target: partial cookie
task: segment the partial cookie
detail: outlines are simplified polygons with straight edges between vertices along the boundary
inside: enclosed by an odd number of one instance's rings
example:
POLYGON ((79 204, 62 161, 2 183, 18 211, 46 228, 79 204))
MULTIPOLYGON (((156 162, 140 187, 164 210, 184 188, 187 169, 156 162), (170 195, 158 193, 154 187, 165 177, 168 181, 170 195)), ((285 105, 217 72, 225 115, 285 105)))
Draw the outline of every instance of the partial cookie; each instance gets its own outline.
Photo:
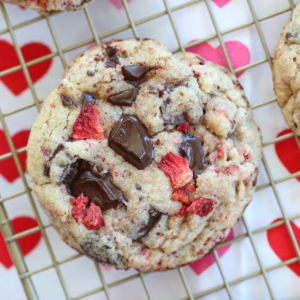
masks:
POLYGON ((206 255, 224 239, 250 202, 255 189, 262 147, 260 130, 252 119, 252 112, 243 90, 236 77, 223 68, 208 62, 194 54, 182 54, 175 57, 155 40, 128 39, 111 41, 101 46, 90 49, 75 58, 66 69, 64 78, 45 100, 40 113, 32 129, 28 145, 28 162, 27 169, 31 177, 33 190, 37 196, 45 212, 63 240, 76 250, 102 263, 122 269, 134 268, 140 271, 154 271, 171 269, 187 264, 206 255))
POLYGON ((298 136, 300 135, 300 97, 299 93, 300 83, 300 59, 299 55, 300 51, 300 19, 299 15, 300 11, 300 3, 295 8, 284 26, 274 54, 273 75, 274 86, 279 105, 287 123, 298 136))
POLYGON ((41 15, 45 15, 50 12, 61 11, 74 11, 83 9, 95 0, 67 0, 69 1, 61 0, 0 0, 1 1, 6 3, 20 5, 27 8, 35 10, 41 14, 41 15))

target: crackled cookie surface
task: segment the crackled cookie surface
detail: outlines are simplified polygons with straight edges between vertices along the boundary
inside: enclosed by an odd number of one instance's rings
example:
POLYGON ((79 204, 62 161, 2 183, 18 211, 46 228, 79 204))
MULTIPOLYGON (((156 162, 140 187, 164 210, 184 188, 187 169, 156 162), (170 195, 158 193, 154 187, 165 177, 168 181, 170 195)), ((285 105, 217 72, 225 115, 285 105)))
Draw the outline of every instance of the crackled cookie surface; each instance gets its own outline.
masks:
POLYGON ((288 124, 299 137, 300 133, 300 96, 299 92, 300 84, 300 56, 299 58, 300 50, 300 3, 295 8, 285 24, 276 48, 274 56, 273 75, 274 87, 278 102, 286 121, 288 124))
POLYGON ((41 15, 45 15, 50 12, 59 11, 74 11, 82 9, 94 1, 95 0, 67 0, 69 1, 63 0, 0 0, 0 1, 12 4, 20 5, 27 8, 35 10, 41 14, 41 15))
POLYGON ((250 201, 255 188, 259 162, 261 158, 261 136, 259 128, 252 119, 252 112, 241 86, 235 77, 222 67, 217 66, 192 53, 179 54, 176 58, 155 40, 128 39, 111 41, 101 46, 90 49, 75 58, 66 69, 64 78, 45 100, 39 116, 32 129, 28 146, 28 169, 32 182, 32 187, 49 219, 64 241, 81 253, 85 254, 103 264, 126 269, 131 267, 144 271, 154 271, 170 269, 189 263, 206 255, 225 238, 250 201))

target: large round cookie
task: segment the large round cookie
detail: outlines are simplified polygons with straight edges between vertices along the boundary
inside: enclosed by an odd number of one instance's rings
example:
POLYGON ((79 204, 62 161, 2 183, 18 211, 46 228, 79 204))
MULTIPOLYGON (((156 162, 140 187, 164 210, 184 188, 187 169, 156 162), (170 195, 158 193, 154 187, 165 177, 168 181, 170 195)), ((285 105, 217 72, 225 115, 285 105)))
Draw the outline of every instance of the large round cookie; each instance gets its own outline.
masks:
POLYGON ((280 107, 287 123, 299 137, 300 133, 300 96, 299 92, 300 84, 300 39, 300 3, 295 8, 285 24, 276 48, 274 56, 273 73, 273 78, 275 91, 278 101, 280 107))
POLYGON ((59 11, 74 11, 79 10, 84 8, 95 0, 67 0, 69 1, 63 0, 0 0, 0 1, 12 4, 20 5, 27 8, 35 10, 41 14, 41 15, 45 15, 50 12, 59 11))
POLYGON ((45 100, 39 116, 32 129, 28 145, 28 169, 32 182, 32 187, 49 219, 64 241, 79 252, 85 254, 101 263, 124 269, 132 267, 142 271, 155 271, 175 268, 189 263, 206 255, 226 237, 251 200, 256 184, 262 146, 260 130, 252 118, 252 112, 242 87, 234 76, 222 67, 213 64, 192 53, 181 54, 175 57, 155 40, 128 39, 112 41, 91 49, 76 57, 67 68, 63 79, 45 100))

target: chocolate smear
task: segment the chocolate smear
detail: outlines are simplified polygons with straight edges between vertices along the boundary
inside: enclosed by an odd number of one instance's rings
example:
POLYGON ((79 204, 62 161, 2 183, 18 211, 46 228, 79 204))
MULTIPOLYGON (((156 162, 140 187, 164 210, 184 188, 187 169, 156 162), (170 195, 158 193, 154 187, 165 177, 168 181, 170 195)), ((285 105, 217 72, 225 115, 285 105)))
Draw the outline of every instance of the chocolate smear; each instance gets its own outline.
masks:
MULTIPOLYGON (((80 171, 76 176, 72 182, 70 186, 72 195, 78 197, 82 192, 86 198, 88 196, 89 202, 93 201, 97 205, 104 211, 108 209, 116 207, 120 203, 126 200, 125 199, 122 191, 112 183, 112 177, 108 172, 102 176, 97 175, 91 171, 91 165, 85 165, 87 168, 80 171)), ((84 165, 81 164, 80 169, 84 168, 84 165)))
POLYGON ((139 240, 148 234, 153 228, 160 220, 163 214, 152 207, 148 210, 149 217, 148 220, 148 222, 141 227, 138 233, 139 236, 138 239, 139 240))
POLYGON ((133 115, 128 115, 126 114, 121 117, 120 121, 116 124, 110 133, 108 139, 108 143, 109 147, 113 149, 116 153, 122 156, 126 161, 130 163, 138 169, 143 169, 150 165, 154 157, 154 150, 152 141, 148 135, 146 129, 140 121, 133 115))
POLYGON ((126 80, 132 81, 136 81, 142 79, 145 75, 150 69, 149 67, 138 65, 132 65, 124 67, 123 67, 122 71, 124 76, 126 80))
POLYGON ((61 96, 62 101, 63 105, 67 107, 68 106, 72 106, 74 104, 72 100, 66 95, 62 93, 61 96))
POLYGON ((188 160, 190 169, 193 171, 195 181, 197 179, 197 175, 201 173, 205 170, 206 167, 205 162, 205 158, 201 143, 201 141, 197 138, 186 135, 183 140, 184 140, 179 149, 179 151, 180 155, 188 160))
POLYGON ((117 52, 117 47, 115 46, 107 46, 106 51, 107 55, 110 57, 116 54, 117 52))
POLYGON ((89 93, 84 93, 83 96, 83 104, 84 108, 87 104, 90 104, 95 105, 97 101, 96 97, 93 95, 89 93))
POLYGON ((134 102, 137 95, 138 90, 137 88, 133 88, 133 89, 123 91, 123 92, 113 95, 109 96, 107 100, 109 102, 113 104, 113 105, 126 106, 132 106, 134 102))

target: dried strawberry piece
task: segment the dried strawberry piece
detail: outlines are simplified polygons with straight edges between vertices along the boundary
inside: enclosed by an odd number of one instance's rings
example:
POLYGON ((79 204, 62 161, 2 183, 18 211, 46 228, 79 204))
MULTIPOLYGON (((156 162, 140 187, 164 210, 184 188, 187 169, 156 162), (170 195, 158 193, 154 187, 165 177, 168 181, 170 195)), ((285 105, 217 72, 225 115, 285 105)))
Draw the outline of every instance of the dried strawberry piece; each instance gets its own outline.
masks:
POLYGON ((213 209, 213 207, 214 201, 210 199, 199 198, 201 199, 195 199, 192 203, 187 209, 187 212, 191 212, 196 214, 200 216, 200 217, 207 216, 213 209))
POLYGON ((182 218, 187 212, 188 206, 183 204, 182 207, 179 212, 179 214, 182 218))
POLYGON ((177 127, 176 129, 179 131, 183 132, 183 133, 187 134, 189 127, 189 123, 187 122, 183 122, 185 123, 180 123, 177 127))
POLYGON ((104 138, 104 131, 102 127, 101 127, 99 115, 97 106, 93 105, 89 103, 84 107, 82 109, 80 113, 73 126, 73 132, 70 137, 76 139, 80 140, 89 139, 103 140, 104 138))
POLYGON ((190 204, 189 199, 189 194, 187 194, 184 187, 180 187, 182 188, 175 189, 172 195, 172 199, 175 201, 182 202, 184 204, 188 205, 190 204))
POLYGON ((85 211, 82 218, 82 223, 86 226, 88 230, 97 230, 103 226, 104 226, 104 222, 102 214, 101 209, 100 207, 95 205, 94 202, 91 202, 91 204, 88 210, 85 211))
POLYGON ((187 159, 184 158, 174 154, 170 151, 166 156, 162 157, 161 161, 158 165, 158 169, 159 167, 170 179, 173 188, 179 188, 184 186, 192 180, 193 174, 189 167, 189 163, 187 159))
POLYGON ((76 199, 75 199, 71 197, 70 196, 70 200, 73 204, 72 211, 72 215, 73 217, 77 222, 78 223, 80 216, 84 211, 86 206, 87 206, 88 200, 88 199, 86 196, 85 198, 82 192, 76 199))
POLYGON ((191 191, 189 192, 194 192, 195 191, 195 187, 191 182, 186 185, 186 190, 191 191))
POLYGON ((219 149, 218 156, 221 158, 225 157, 224 156, 222 146, 220 146, 219 149))

